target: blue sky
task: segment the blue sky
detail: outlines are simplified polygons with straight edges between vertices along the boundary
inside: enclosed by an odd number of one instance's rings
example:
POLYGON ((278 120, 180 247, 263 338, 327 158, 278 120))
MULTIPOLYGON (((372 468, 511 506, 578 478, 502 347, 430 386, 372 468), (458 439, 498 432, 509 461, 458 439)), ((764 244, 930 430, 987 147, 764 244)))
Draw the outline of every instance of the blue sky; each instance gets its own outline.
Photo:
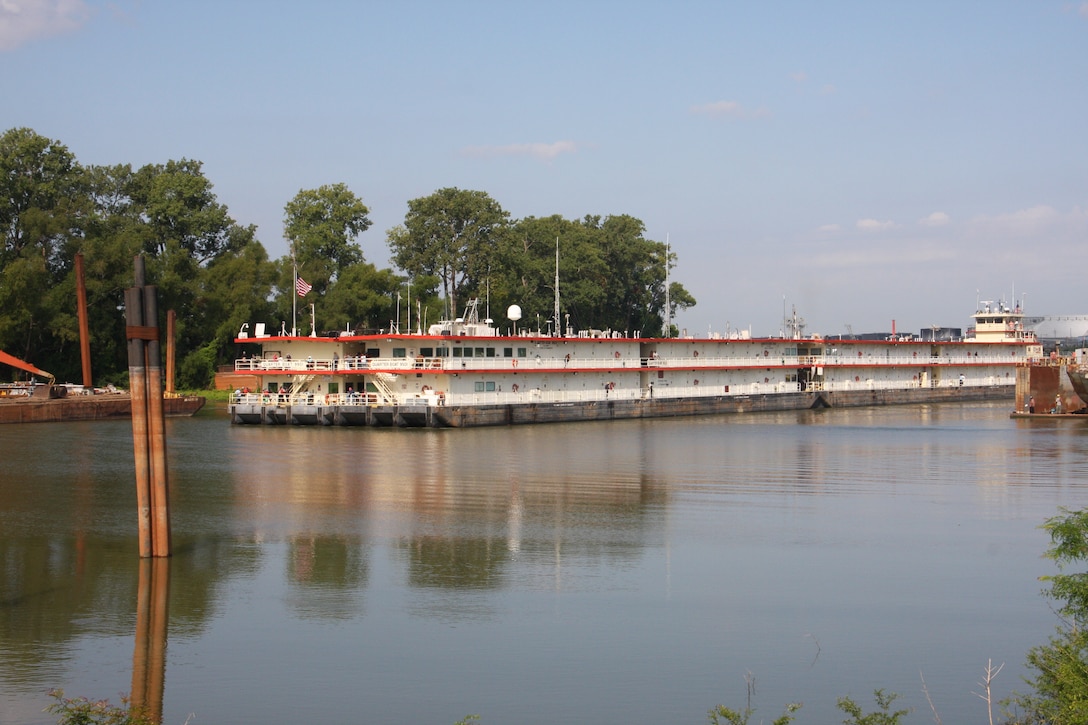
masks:
POLYGON ((649 238, 670 242, 679 260, 673 274, 699 301, 677 321, 693 335, 750 327, 755 335, 778 333, 784 307, 796 307, 812 334, 889 330, 912 331, 933 324, 966 327, 977 300, 1025 295, 1029 314, 1088 314, 1088 2, 1055 0, 927 2, 470 2, 370 2, 3 0, 0 5, 0 130, 25 126, 65 144, 83 164, 148 163, 197 158, 236 222, 258 225, 258 236, 274 258, 284 254, 283 207, 299 190, 343 181, 369 206, 374 225, 358 239, 369 262, 390 267, 385 231, 403 221, 407 201, 448 186, 487 191, 514 217, 630 214, 643 220, 649 238))

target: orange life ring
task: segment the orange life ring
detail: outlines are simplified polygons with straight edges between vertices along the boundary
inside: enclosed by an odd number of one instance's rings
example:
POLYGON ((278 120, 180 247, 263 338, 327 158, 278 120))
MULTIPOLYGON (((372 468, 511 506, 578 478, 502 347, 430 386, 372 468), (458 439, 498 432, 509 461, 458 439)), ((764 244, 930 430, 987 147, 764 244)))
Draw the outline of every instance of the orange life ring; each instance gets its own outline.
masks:
POLYGON ((699 352, 698 350, 694 350, 693 353, 693 357, 697 357, 696 358, 699 356, 699 352))
POLYGON ((619 359, 621 357, 621 353, 619 351, 615 351, 614 353, 614 357, 617 359, 619 359))
POLYGON ((769 356, 769 351, 765 349, 763 352, 765 358, 769 356))
POLYGON ((515 383, 511 386, 512 392, 513 392, 517 393, 519 389, 519 384, 515 383))
POLYGON ((518 360, 515 358, 513 358, 512 361, 512 367, 515 367, 515 369, 518 365, 518 360))
POLYGON ((697 386, 699 385, 699 381, 698 379, 694 379, 693 383, 696 387, 697 386))
POLYGON ((859 382, 860 381, 860 377, 859 376, 855 376, 855 382, 859 382))

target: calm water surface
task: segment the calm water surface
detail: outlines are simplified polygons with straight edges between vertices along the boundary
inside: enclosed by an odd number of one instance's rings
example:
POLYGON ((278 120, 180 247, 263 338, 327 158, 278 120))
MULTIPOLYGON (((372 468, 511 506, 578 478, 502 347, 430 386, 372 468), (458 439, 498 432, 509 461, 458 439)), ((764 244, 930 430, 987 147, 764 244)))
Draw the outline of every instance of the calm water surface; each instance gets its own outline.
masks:
MULTIPOLYGON (((174 556, 156 571, 168 615, 157 631, 165 723, 222 723, 428 723, 446 725, 475 712, 487 723, 703 723, 714 704, 746 705, 746 672, 754 676, 756 716, 770 722, 790 700, 804 702, 797 723, 840 722, 834 700, 847 694, 869 706, 874 688, 896 691, 915 711, 907 722, 932 722, 921 679, 945 723, 986 722, 985 708, 974 694, 987 661, 1008 663, 994 686, 998 698, 1019 687, 1025 650, 1046 640, 1056 623, 1037 577, 1052 571, 1039 525, 1059 508, 1088 506, 1088 421, 1011 421, 1005 404, 940 405, 450 431, 231 427, 222 412, 169 422, 174 556)), ((43 712, 49 688, 114 701, 133 690, 133 668, 147 669, 135 647, 140 583, 130 425, 123 423, 0 425, 0 722, 16 725, 56 722, 43 712)))

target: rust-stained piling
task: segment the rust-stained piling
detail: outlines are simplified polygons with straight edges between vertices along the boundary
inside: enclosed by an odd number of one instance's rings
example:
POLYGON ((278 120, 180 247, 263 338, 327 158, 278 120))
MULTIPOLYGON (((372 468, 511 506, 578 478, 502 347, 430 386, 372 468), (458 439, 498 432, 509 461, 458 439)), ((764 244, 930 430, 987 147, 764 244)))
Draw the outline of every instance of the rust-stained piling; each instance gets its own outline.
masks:
POLYGON ((75 258, 75 271, 77 286, 77 311, 80 340, 83 386, 88 389, 93 388, 90 354, 90 343, 85 280, 82 253, 76 253, 75 258))
POLYGON ((137 493, 140 557, 170 557, 170 532, 161 359, 158 322, 157 289, 144 283, 145 274, 143 259, 137 256, 135 263, 136 286, 125 291, 128 348, 137 493))

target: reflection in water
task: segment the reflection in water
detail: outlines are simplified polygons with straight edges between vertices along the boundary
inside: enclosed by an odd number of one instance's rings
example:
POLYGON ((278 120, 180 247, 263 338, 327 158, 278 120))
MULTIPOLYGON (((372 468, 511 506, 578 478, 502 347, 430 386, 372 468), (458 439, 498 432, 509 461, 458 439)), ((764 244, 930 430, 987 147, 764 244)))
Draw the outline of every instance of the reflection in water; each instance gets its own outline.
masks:
MULTIPOLYGON (((176 722, 198 707, 203 721, 275 721, 299 673, 292 665, 304 650, 330 720, 348 720, 365 692, 374 721, 450 721, 476 710, 497 721, 518 719, 480 681, 549 694, 534 709, 547 719, 674 721, 678 697, 698 713, 724 697, 719 687, 754 666, 789 668, 763 653, 776 653, 783 631, 817 634, 832 681, 812 681, 811 699, 842 694, 841 677, 869 677, 870 646, 902 653, 913 682, 928 657, 956 664, 968 626, 995 626, 999 643, 1023 624, 1023 611, 1034 608, 1043 542, 1034 527, 1060 505, 1079 505, 1088 484, 1087 427, 1009 420, 1001 406, 934 405, 455 431, 239 427, 215 417, 169 421, 174 552, 162 572, 138 560, 130 431, 123 422, 0 427, 4 466, 0 487, 0 722, 32 723, 47 689, 60 685, 74 695, 113 696, 126 688, 130 654, 132 694, 176 722), (407 694, 427 687, 438 707, 453 701, 446 688, 472 697, 463 709, 419 712, 407 694), (481 653, 475 674, 458 672, 465 650, 481 653), (246 697, 256 683, 274 690, 267 698, 246 697), (1027 581, 1008 580, 1023 559, 1027 581), (624 719, 621 701, 641 710, 624 719)), ((823 675, 805 639, 793 687, 823 675)), ((793 688, 781 700, 807 697, 793 688)), ((1024 647, 1001 656, 1017 661, 1024 647)))
POLYGON ((166 666, 166 651, 168 628, 169 559, 161 558, 141 559, 139 563, 139 580, 136 604, 136 627, 132 660, 132 674, 131 703, 133 707, 146 713, 154 722, 162 722, 163 701, 166 666))

